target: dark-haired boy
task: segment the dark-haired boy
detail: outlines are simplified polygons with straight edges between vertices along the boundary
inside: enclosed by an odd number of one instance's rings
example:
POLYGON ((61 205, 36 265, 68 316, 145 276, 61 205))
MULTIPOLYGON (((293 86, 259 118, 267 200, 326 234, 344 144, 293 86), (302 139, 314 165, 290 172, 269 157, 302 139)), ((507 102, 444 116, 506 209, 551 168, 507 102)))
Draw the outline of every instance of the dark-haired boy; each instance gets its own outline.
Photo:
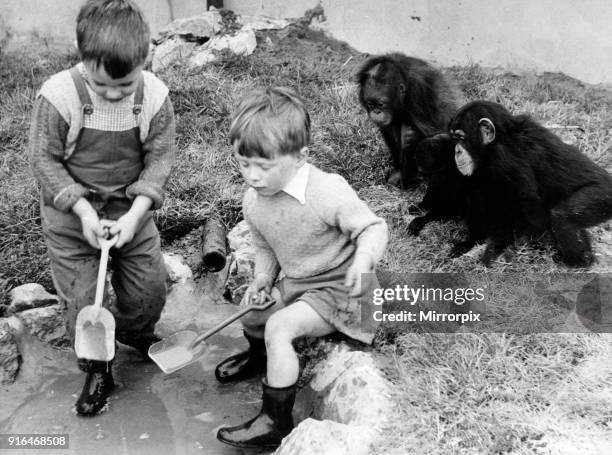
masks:
MULTIPOLYGON (((77 17, 77 44, 82 62, 71 69, 56 74, 44 83, 35 102, 29 138, 29 154, 33 171, 41 187, 41 220, 49 255, 54 284, 64 306, 67 331, 74 338, 76 316, 80 309, 93 302, 99 261, 98 238, 105 234, 105 228, 118 239, 111 251, 114 272, 112 282, 117 298, 116 306, 111 309, 116 321, 116 339, 139 350, 145 356, 150 344, 156 341, 154 326, 158 320, 166 299, 165 268, 161 252, 159 235, 152 218, 152 211, 163 205, 163 190, 174 160, 175 124, 173 110, 166 86, 152 74, 142 70, 149 48, 150 31, 142 13, 130 0, 91 0, 82 7, 77 17)), ((79 368, 87 373, 85 384, 76 403, 76 412, 81 415, 94 415, 103 408, 114 386, 111 363, 78 358, 79 368)))

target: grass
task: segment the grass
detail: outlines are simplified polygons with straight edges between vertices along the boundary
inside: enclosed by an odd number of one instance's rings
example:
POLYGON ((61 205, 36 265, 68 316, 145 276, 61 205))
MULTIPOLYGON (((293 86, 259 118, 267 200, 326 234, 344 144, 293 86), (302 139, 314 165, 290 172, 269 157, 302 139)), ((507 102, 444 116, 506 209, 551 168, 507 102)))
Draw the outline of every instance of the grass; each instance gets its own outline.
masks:
MULTIPOLYGON (((612 369, 610 365, 610 336, 589 334, 514 334, 509 328, 521 318, 536 322, 532 332, 548 328, 547 324, 560 309, 537 300, 535 295, 513 292, 520 285, 507 278, 491 296, 490 307, 500 317, 491 323, 496 333, 423 334, 398 333, 379 348, 396 391, 397 414, 387 425, 378 453, 589 453, 595 444, 609 442, 612 417, 612 369)), ((233 163, 227 141, 228 116, 239 98, 254 87, 272 84, 296 87, 305 99, 313 122, 312 161, 323 169, 343 175, 390 225, 392 242, 380 268, 393 272, 461 272, 474 275, 486 270, 471 255, 449 260, 450 241, 462 235, 462 227, 455 222, 429 224, 418 238, 407 235, 409 204, 419 200, 424 189, 406 194, 383 185, 389 158, 382 140, 359 107, 352 75, 365 57, 340 43, 298 26, 281 31, 260 33, 256 52, 247 58, 224 54, 218 62, 196 71, 178 64, 158 75, 169 85, 177 119, 178 163, 168 184, 166 205, 156 213, 156 221, 166 246, 200 225, 209 215, 218 214, 229 228, 241 219, 240 200, 245 187, 233 163)), ((46 41, 33 38, 29 43, 0 53, 0 304, 15 285, 37 281, 53 292, 40 224, 37 186, 29 169, 26 150, 28 120, 36 90, 48 76, 77 62, 75 53, 56 49, 46 41)), ((611 93, 559 74, 520 75, 473 66, 442 68, 458 82, 467 100, 482 98, 501 102, 514 112, 528 112, 550 127, 565 140, 576 144, 595 161, 612 172, 612 98, 611 93)), ((552 261, 550 249, 519 243, 489 270, 508 278, 510 272, 532 273, 567 272, 565 268, 552 261)))

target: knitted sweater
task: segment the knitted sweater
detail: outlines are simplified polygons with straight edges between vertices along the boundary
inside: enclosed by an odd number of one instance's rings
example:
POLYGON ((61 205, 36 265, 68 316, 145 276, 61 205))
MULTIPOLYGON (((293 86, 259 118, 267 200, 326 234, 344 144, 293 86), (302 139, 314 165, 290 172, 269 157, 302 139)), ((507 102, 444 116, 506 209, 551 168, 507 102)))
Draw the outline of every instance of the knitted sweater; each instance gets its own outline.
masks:
MULTIPOLYGON (((108 102, 87 87, 96 114, 93 119, 84 119, 82 108, 77 91, 69 71, 63 71, 53 76, 44 83, 35 101, 30 129, 28 146, 31 168, 41 187, 45 200, 51 201, 58 210, 69 211, 77 200, 88 193, 88 189, 73 179, 63 164, 73 153, 82 126, 107 131, 121 131, 139 127, 143 151, 144 168, 138 180, 126 187, 126 194, 130 199, 142 194, 151 198, 155 209, 161 206, 164 198, 163 187, 170 174, 175 154, 175 119, 167 87, 151 73, 143 71, 144 80, 143 109, 136 123, 130 109, 134 102, 134 94, 116 103, 108 102), (127 111, 130 115, 118 115, 127 111)), ((81 62, 77 67, 85 77, 84 67, 81 62)))
POLYGON ((312 166, 308 177, 305 204, 301 204, 297 199, 283 191, 270 196, 259 195, 250 187, 243 198, 243 212, 251 231, 255 248, 255 274, 264 273, 276 278, 280 266, 287 277, 300 278, 315 276, 339 266, 357 252, 369 254, 375 263, 379 261, 384 253, 389 238, 386 222, 375 215, 341 176, 324 172, 312 166))

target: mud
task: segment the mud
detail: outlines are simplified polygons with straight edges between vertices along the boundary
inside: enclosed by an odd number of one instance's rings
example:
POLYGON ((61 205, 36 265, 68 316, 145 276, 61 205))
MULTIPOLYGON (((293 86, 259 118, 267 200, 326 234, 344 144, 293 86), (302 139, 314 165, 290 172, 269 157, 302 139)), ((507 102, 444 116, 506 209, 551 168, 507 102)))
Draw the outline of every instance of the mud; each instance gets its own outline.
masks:
MULTIPOLYGON (((27 335, 20 337, 19 342, 24 361, 16 383, 0 388, 0 433, 34 433, 69 434, 70 450, 52 450, 57 454, 137 454, 166 455, 268 453, 239 450, 216 441, 216 431, 222 426, 241 423, 257 414, 260 407, 261 386, 258 379, 223 386, 214 379, 214 367, 222 359, 244 348, 240 325, 236 322, 208 340, 206 349, 197 361, 171 374, 164 374, 153 362, 144 360, 137 351, 119 344, 113 370, 116 385, 107 410, 94 417, 85 418, 75 415, 73 405, 82 387, 84 374, 77 369, 74 352, 56 350, 27 335)), ((208 329, 238 309, 230 304, 218 304, 206 295, 215 295, 204 283, 187 282, 183 285, 175 285, 168 297, 168 302, 157 328, 162 337, 184 329, 200 332, 208 329)), ((13 455, 31 453, 39 451, 10 450, 13 455)))

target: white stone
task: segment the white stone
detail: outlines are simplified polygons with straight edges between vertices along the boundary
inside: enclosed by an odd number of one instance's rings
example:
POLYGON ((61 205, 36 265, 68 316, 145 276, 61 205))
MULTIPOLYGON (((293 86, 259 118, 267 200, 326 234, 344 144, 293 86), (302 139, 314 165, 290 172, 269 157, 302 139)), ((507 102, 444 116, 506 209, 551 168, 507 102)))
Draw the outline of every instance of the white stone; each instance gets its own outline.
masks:
POLYGON ((181 256, 175 254, 169 253, 164 253, 163 255, 166 269, 168 273, 170 280, 174 283, 184 283, 193 277, 192 271, 181 256))
POLYGON ((59 300, 57 296, 49 293, 39 283, 28 283, 23 285, 16 287, 9 292, 10 302, 9 307, 9 311, 14 313, 29 309, 57 304, 59 300))
POLYGON ((170 38, 154 48, 152 60, 152 68, 153 72, 158 72, 162 70, 176 62, 179 62, 190 57, 193 53, 197 45, 193 43, 188 43, 179 38, 170 38))
POLYGON ((324 360, 319 363, 315 369, 314 375, 309 385, 322 399, 314 410, 314 417, 321 419, 327 419, 350 425, 363 425, 373 428, 378 428, 392 413, 391 387, 376 366, 371 354, 360 351, 334 351, 324 360))
POLYGON ((288 436, 284 438, 279 448, 275 451, 273 455, 367 455, 373 451, 373 443, 377 435, 374 429, 368 427, 347 425, 328 420, 321 421, 308 418, 300 423, 288 436))
POLYGON ((244 29, 232 36, 228 35, 220 36, 210 41, 209 46, 212 49, 219 51, 226 49, 228 49, 236 55, 248 55, 252 54, 256 47, 256 37, 254 31, 250 29, 244 29))
POLYGON ((7 328, 1 327, 5 324, 2 324, 3 320, 0 320, 0 384, 12 383, 15 379, 19 370, 20 362, 20 355, 15 337, 7 328))
POLYGON ((60 304, 50 306, 32 309, 20 312, 17 316, 23 323, 27 331, 31 335, 36 337, 42 341, 55 346, 66 346, 69 342, 64 323, 63 315, 60 304))
POLYGON ((246 289, 252 280, 255 262, 255 255, 250 232, 247 223, 243 220, 234 227, 227 235, 231 256, 227 283, 226 286, 231 292, 233 303, 239 304, 246 289))
POLYGON ((186 18, 179 18, 169 24, 160 31, 158 41, 170 37, 175 36, 201 38, 210 38, 221 31, 222 27, 222 21, 220 13, 215 10, 211 10, 200 15, 186 18))
POLYGON ((277 30, 282 29, 288 26, 291 22, 287 20, 283 19, 275 19, 268 17, 261 16, 243 15, 238 16, 238 21, 243 25, 243 29, 262 30, 277 30))

